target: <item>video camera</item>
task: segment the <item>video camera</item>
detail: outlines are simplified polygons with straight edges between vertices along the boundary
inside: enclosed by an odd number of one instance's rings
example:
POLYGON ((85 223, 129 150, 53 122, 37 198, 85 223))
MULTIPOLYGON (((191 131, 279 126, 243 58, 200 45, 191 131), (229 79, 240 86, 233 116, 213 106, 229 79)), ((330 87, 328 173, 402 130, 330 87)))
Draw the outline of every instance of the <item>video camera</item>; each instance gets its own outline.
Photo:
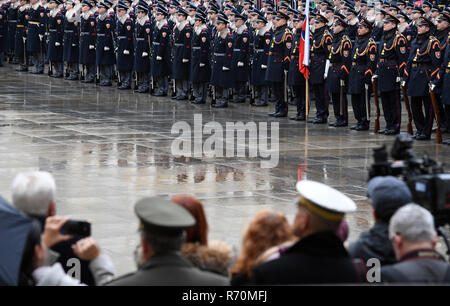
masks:
POLYGON ((374 177, 379 176, 395 176, 400 178, 406 182, 412 194, 414 202, 422 206, 431 212, 434 217, 437 228, 446 224, 450 224, 450 173, 445 173, 442 165, 425 155, 420 159, 416 158, 412 148, 414 139, 408 134, 399 134, 396 138, 391 150, 391 155, 393 162, 388 161, 388 155, 385 144, 379 148, 373 150, 374 161, 369 172, 369 180, 374 177))

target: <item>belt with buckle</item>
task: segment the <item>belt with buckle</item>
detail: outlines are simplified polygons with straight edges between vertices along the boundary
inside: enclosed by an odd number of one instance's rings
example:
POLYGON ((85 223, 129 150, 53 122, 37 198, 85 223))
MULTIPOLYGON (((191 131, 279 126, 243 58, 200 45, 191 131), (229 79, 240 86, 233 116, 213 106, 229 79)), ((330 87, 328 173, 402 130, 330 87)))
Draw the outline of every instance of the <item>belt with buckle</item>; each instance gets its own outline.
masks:
POLYGON ((224 56, 225 56, 225 53, 214 53, 214 56, 219 56, 217 57, 224 56))

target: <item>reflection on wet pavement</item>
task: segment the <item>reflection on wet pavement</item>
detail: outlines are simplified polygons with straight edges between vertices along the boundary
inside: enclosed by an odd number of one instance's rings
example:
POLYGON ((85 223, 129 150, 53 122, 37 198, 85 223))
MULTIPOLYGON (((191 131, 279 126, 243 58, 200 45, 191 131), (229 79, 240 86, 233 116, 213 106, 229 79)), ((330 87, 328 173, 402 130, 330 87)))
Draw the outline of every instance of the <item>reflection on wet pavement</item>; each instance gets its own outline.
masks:
MULTIPOLYGON (((324 125, 314 125, 267 117, 268 108, 253 108, 248 105, 233 104, 227 109, 211 109, 209 105, 193 105, 184 101, 174 102, 167 98, 159 98, 69 81, 49 78, 45 75, 20 74, 9 68, 1 68, 0 73, 0 143, 0 183, 2 195, 10 201, 10 188, 13 177, 20 171, 42 170, 52 172, 57 182, 57 213, 93 221, 93 234, 105 252, 112 256, 119 275, 134 269, 132 251, 138 242, 137 223, 132 206, 141 197, 155 195, 192 194, 201 199, 205 207, 210 227, 210 239, 219 239, 227 241, 238 249, 245 226, 258 210, 270 208, 284 212, 291 222, 297 210, 292 201, 295 196, 295 183, 300 177, 323 182, 339 189, 357 202, 359 211, 346 217, 351 229, 349 240, 353 241, 373 223, 371 208, 367 202, 365 186, 369 167, 372 163, 372 149, 383 144, 390 146, 394 138, 366 132, 351 131, 347 128, 330 128, 324 125), (228 121, 280 122, 280 152, 278 168, 261 169, 259 158, 233 157, 205 158, 176 157, 171 154, 171 143, 178 135, 171 135, 171 127, 175 122, 185 121, 192 125, 194 114, 202 114, 203 122, 216 121, 224 125, 228 121)), ((426 152, 432 157, 450 165, 450 147, 428 142, 415 143, 415 152, 420 156, 426 152)), ((354 118, 350 110, 349 118, 354 118)))

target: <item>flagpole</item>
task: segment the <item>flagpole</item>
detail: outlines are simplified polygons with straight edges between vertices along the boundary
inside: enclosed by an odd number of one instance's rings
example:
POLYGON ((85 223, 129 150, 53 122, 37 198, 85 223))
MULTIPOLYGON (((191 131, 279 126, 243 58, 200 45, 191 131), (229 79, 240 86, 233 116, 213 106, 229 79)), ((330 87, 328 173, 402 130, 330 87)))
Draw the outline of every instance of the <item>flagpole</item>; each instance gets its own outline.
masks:
POLYGON ((306 122, 308 122, 309 112, 309 81, 308 83, 309 77, 309 73, 306 79, 305 77, 305 99, 306 117, 306 122))

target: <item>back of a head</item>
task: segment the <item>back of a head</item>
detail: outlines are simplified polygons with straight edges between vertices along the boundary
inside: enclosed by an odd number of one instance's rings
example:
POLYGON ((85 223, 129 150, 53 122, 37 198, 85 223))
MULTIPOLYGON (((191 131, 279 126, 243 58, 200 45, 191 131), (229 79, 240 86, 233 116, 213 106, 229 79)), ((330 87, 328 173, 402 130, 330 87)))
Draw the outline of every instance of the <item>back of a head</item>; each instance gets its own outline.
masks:
POLYGON ((47 214, 50 203, 55 199, 56 186, 53 177, 49 172, 37 171, 36 172, 20 173, 14 178, 12 185, 12 202, 17 208, 27 214, 38 216, 46 216, 47 214))
POLYGON ((433 216, 431 214, 428 210, 416 204, 412 203, 404 206, 397 210, 390 220, 389 229, 389 236, 392 237, 396 234, 401 235, 407 242, 430 242, 434 241, 436 234, 433 216))
POLYGON ((186 242, 199 243, 202 245, 207 245, 208 226, 205 213, 202 205, 200 201, 196 198, 191 196, 185 195, 176 195, 172 197, 171 201, 185 208, 195 219, 196 223, 193 227, 186 229, 186 242))
POLYGON ((367 187, 368 196, 379 220, 388 223, 391 217, 395 212, 398 209, 408 203, 412 203, 412 194, 405 182, 393 176, 385 176, 383 177, 376 177, 370 180, 367 187))
POLYGON ((242 247, 241 252, 235 264, 231 270, 232 273, 243 273, 250 274, 260 255, 269 248, 279 245, 295 238, 293 230, 285 216, 281 213, 268 210, 262 210, 256 214, 248 226, 242 240, 242 247))

